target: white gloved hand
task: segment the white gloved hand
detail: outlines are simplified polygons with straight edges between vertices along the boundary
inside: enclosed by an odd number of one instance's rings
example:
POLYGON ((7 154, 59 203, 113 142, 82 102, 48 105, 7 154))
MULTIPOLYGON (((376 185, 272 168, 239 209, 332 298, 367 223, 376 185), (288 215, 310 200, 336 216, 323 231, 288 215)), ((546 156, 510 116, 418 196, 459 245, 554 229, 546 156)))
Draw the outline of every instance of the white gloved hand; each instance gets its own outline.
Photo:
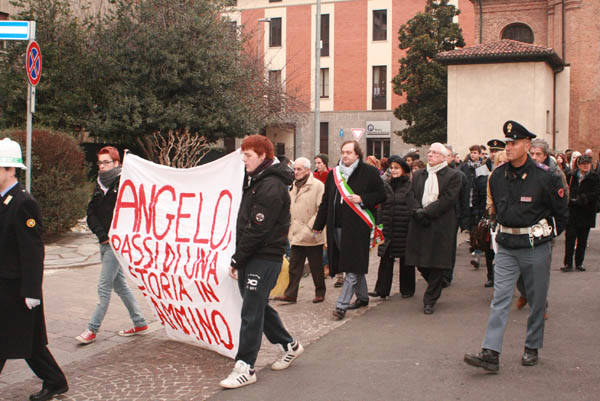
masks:
POLYGON ((28 309, 30 309, 30 310, 40 305, 41 301, 38 299, 29 298, 25 298, 25 303, 28 309))

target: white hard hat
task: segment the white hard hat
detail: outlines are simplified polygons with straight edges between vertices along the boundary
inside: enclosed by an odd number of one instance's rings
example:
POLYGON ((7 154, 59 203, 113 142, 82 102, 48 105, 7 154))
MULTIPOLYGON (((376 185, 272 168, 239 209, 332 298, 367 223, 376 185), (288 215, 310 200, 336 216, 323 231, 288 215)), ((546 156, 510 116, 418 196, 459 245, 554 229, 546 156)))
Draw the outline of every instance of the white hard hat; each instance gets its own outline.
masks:
POLYGON ((27 169, 23 162, 20 144, 8 138, 3 138, 5 139, 0 140, 0 167, 14 167, 18 168, 27 169))

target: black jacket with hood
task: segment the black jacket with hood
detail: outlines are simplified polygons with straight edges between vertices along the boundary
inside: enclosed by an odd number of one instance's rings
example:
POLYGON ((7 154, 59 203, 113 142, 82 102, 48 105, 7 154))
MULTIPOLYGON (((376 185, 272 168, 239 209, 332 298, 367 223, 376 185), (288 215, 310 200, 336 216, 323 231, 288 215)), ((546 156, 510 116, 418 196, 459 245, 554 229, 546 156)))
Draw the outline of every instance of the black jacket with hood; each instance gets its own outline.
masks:
POLYGON ((254 176, 245 175, 243 193, 237 220, 237 228, 236 251, 232 258, 231 265, 237 269, 242 269, 248 260, 255 257, 270 260, 281 261, 284 253, 290 224, 290 198, 288 188, 293 181, 293 171, 287 166, 277 161, 254 176))

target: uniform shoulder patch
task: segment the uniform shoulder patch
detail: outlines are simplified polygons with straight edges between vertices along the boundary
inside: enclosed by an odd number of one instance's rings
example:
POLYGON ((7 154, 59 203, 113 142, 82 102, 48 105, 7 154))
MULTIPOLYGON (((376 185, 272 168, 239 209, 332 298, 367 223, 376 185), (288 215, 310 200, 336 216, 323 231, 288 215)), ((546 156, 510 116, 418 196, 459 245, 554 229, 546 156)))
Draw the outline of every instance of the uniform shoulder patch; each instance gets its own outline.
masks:
POLYGON ((35 219, 31 218, 26 221, 26 226, 30 228, 34 228, 35 227, 37 223, 36 223, 35 219))
POLYGON ((558 189, 557 193, 560 198, 563 198, 565 194, 565 189, 562 187, 558 189))

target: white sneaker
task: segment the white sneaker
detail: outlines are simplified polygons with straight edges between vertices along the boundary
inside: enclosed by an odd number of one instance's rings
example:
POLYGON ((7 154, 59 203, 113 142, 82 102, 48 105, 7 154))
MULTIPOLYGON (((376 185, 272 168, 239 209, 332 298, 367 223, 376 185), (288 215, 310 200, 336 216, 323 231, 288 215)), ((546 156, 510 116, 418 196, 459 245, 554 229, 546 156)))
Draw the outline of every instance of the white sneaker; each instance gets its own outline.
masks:
POLYGON ((245 386, 256 382, 257 380, 256 374, 254 370, 250 369, 250 365, 241 360, 238 360, 235 365, 234 368, 227 378, 221 381, 220 385, 225 388, 237 388, 245 386))
POLYGON ((283 353, 279 360, 273 363, 271 367, 272 370, 283 370, 289 367, 292 362, 303 353, 304 349, 300 343, 296 341, 297 346, 296 350, 294 350, 291 343, 287 344, 287 350, 283 349, 283 353))

